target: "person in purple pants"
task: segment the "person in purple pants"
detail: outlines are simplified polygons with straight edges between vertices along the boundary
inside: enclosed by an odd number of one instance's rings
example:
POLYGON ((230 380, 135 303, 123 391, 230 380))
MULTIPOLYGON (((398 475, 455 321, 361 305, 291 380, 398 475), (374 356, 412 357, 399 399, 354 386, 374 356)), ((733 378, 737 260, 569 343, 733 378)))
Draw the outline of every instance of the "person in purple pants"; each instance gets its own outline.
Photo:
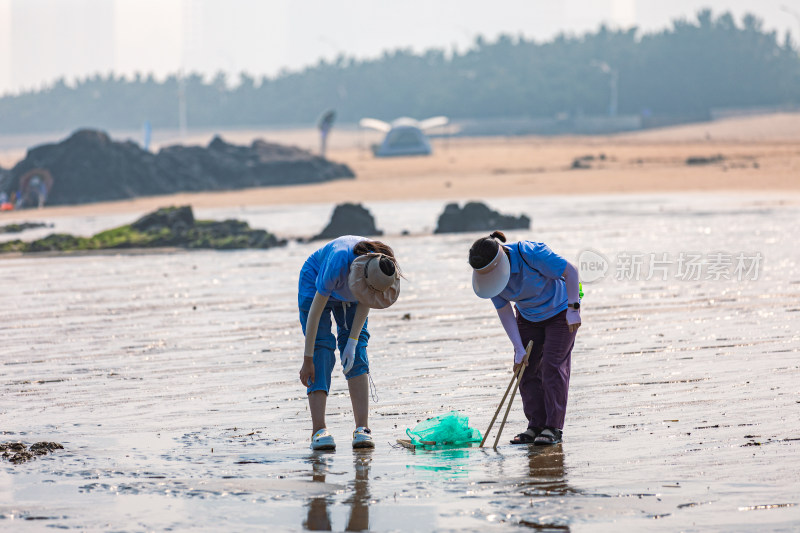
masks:
POLYGON ((511 444, 530 444, 545 445, 561 443, 567 403, 572 353, 577 330, 580 325, 579 277, 577 269, 543 243, 528 241, 506 244, 506 237, 501 231, 495 231, 489 236, 476 240, 469 251, 469 262, 473 269, 473 288, 477 296, 492 300, 501 322, 514 348, 514 373, 522 364, 527 344, 532 340, 533 346, 529 360, 529 368, 523 375, 519 388, 528 425, 527 429, 513 438, 511 444), (516 314, 512 307, 511 302, 515 302, 516 314))

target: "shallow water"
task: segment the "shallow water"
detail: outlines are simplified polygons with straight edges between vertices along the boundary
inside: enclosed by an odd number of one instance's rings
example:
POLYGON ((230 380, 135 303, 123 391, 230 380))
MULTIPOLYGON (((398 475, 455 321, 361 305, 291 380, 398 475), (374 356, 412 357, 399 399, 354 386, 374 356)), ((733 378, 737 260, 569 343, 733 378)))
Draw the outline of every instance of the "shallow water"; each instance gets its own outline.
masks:
MULTIPOLYGON (((510 237, 542 240, 574 262, 589 247, 611 263, 606 279, 584 286, 583 321, 576 344, 564 444, 549 449, 501 444, 526 426, 517 397, 499 448, 412 452, 392 445, 420 420, 458 408, 483 432, 509 381, 510 346, 490 305, 472 295, 466 253, 476 234, 431 236, 442 202, 369 204, 408 275, 397 305, 371 315, 370 361, 379 399, 370 410, 376 450, 353 452, 349 443, 352 422, 345 382, 337 367, 328 406, 328 424, 339 445, 335 453, 312 453, 306 446, 311 427, 304 390, 297 379, 303 345, 296 310, 296 273, 315 245, 293 243, 279 250, 30 257, 0 260, 3 337, 0 422, 4 440, 61 442, 66 449, 22 465, 0 464, 0 529, 86 528, 96 530, 227 529, 420 531, 533 529, 551 531, 685 530, 793 530, 800 522, 800 250, 788 237, 800 233, 800 197, 757 195, 662 195, 508 199, 489 202, 504 212, 525 212, 535 220, 530 232, 508 232, 510 237), (620 254, 700 252, 706 260, 717 251, 763 255, 757 279, 683 281, 670 272, 667 279, 617 280, 620 254)), ((311 235, 328 220, 331 205, 207 210, 196 213, 200 218, 240 217, 284 236, 311 235)), ((57 228, 90 234, 130 220, 116 217, 54 219, 57 228)))

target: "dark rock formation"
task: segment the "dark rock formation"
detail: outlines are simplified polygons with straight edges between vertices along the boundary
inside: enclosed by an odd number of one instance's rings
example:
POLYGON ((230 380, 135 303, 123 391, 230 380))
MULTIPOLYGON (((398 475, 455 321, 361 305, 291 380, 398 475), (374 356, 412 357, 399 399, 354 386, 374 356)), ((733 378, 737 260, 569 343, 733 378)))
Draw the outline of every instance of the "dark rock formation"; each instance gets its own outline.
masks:
POLYGON ((230 190, 243 188, 318 182, 344 178, 353 178, 354 174, 347 165, 336 164, 298 148, 279 145, 256 140, 249 146, 230 145, 216 136, 207 147, 191 146, 167 146, 156 154, 145 151, 132 141, 118 142, 111 140, 106 133, 93 130, 79 130, 61 143, 43 145, 30 149, 26 157, 10 171, 11 177, 4 182, 3 190, 9 194, 19 187, 20 178, 31 169, 40 168, 48 170, 55 181, 47 196, 47 205, 77 204, 192 191, 230 190))
POLYGON ((320 233, 309 240, 332 239, 345 235, 379 236, 384 233, 375 226, 374 218, 370 212, 360 204, 344 203, 336 206, 329 223, 320 233))
POLYGON ((285 245, 285 241, 264 230, 250 228, 246 222, 236 220, 214 221, 195 220, 191 206, 162 208, 144 216, 132 224, 112 229, 87 238, 63 234, 53 234, 41 239, 27 243, 17 240, 0 244, 0 252, 21 252, 68 251, 137 248, 177 247, 192 249, 202 248, 219 250, 253 248, 264 249, 285 245))
POLYGON ((503 215, 480 202, 468 202, 461 209, 457 203, 448 204, 439 218, 434 233, 472 232, 511 229, 530 229, 530 218, 523 214, 518 217, 511 215, 503 215))
POLYGON ((39 442, 32 444, 29 449, 23 442, 7 442, 5 443, 0 443, 0 457, 5 459, 14 464, 18 464, 23 463, 37 456, 45 455, 58 449, 64 449, 61 444, 53 442, 39 442))

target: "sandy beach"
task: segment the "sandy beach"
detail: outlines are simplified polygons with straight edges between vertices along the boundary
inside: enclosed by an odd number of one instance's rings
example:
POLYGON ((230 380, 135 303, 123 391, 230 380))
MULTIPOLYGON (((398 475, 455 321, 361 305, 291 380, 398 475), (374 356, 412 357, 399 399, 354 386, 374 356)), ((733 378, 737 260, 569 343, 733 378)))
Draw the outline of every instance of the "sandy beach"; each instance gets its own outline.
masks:
MULTIPOLYGON (((356 179, 309 185, 264 188, 222 192, 183 194, 77 206, 48 207, 38 212, 2 213, 0 220, 36 219, 55 216, 146 212, 167 205, 188 205, 199 208, 316 203, 436 199, 456 201, 478 199, 544 195, 704 191, 800 191, 800 114, 781 114, 725 120, 610 136, 578 137, 536 137, 438 138, 433 141, 434 153, 431 157, 373 158, 367 147, 381 138, 373 132, 336 131, 332 134, 328 158, 348 165, 355 171, 356 179), (719 162, 703 165, 687 165, 687 159, 694 157, 709 158, 721 156, 719 162), (589 168, 572 169, 575 159, 587 156, 594 158, 586 163, 589 168)), ((314 130, 237 130, 219 132, 227 141, 246 145, 256 138, 317 150, 317 136, 314 130)), ((0 150, 0 164, 9 167, 24 156, 23 149, 0 150)), ((207 144, 215 133, 198 132, 185 141, 190 144, 207 144)), ((165 132, 156 147, 177 142, 173 134, 165 132)))
POLYGON ((358 179, 320 185, 192 195, 4 213, 0 220, 45 220, 55 227, 21 234, 25 239, 53 230, 89 234, 124 223, 158 205, 190 203, 202 218, 239 218, 283 236, 309 236, 324 226, 336 201, 364 201, 407 273, 397 305, 370 315, 370 363, 377 390, 369 420, 378 445, 373 452, 352 451, 349 441, 353 426, 345 380, 336 366, 328 406, 328 425, 340 446, 334 454, 309 451, 310 423, 306 397, 297 377, 303 352, 295 292, 299 268, 317 245, 294 242, 280 249, 13 257, 0 260, 3 341, 0 424, 4 441, 57 441, 65 448, 21 465, 0 462, 0 528, 28 531, 56 528, 93 530, 456 531, 792 531, 800 521, 800 364, 800 252, 789 238, 800 230, 800 133, 795 115, 756 125, 760 119, 737 119, 738 130, 727 123, 598 138, 438 139, 434 157, 374 161, 353 139, 332 144, 330 157, 354 166, 358 179), (532 217, 531 230, 508 232, 511 239, 541 240, 573 262, 588 248, 607 261, 606 275, 584 286, 583 321, 575 347, 564 443, 554 447, 510 446, 507 440, 526 426, 518 397, 498 448, 414 452, 394 446, 416 422, 457 408, 484 432, 508 382, 511 350, 492 307, 472 294, 466 250, 478 234, 431 235, 445 202, 484 198, 495 210, 532 217), (701 257, 697 278, 681 271, 679 258, 690 253, 701 257), (686 165, 686 157, 724 156, 710 165, 686 165), (589 169, 569 169, 575 157, 594 155, 589 169))

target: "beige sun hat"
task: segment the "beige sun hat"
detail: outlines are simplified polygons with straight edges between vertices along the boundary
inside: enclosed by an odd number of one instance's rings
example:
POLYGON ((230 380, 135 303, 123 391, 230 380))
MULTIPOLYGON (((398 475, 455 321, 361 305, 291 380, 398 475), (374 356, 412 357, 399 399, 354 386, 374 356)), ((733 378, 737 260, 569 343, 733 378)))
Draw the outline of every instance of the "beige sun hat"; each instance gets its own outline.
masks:
POLYGON ((501 293, 507 285, 510 278, 510 263, 503 246, 499 244, 497 254, 491 262, 485 266, 479 269, 473 269, 472 283, 474 291, 478 297, 486 299, 494 297, 501 293))
POLYGON ((400 288, 400 273, 391 257, 378 253, 370 253, 356 257, 351 264, 348 279, 349 288, 359 303, 365 303, 369 308, 382 309, 390 306, 398 299, 400 288), (381 260, 384 256, 390 260, 392 267, 392 274, 386 274, 381 268, 381 260))

